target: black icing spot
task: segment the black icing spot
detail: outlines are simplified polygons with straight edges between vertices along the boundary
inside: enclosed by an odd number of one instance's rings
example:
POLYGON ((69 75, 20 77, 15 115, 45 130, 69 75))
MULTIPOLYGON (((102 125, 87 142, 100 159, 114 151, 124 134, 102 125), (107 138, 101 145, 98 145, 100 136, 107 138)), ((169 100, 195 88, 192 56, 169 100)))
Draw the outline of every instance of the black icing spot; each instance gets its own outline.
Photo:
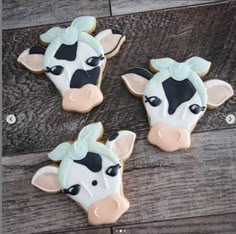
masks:
POLYGON ((131 73, 133 73, 139 75, 148 80, 150 80, 153 76, 154 75, 145 69, 143 68, 132 68, 130 69, 125 72, 126 74, 131 73))
POLYGON ((111 141, 115 140, 119 135, 119 133, 117 132, 115 133, 114 133, 110 136, 108 140, 111 141))
POLYGON ((174 113, 178 107, 180 105, 185 102, 190 100, 193 96, 195 94, 196 90, 192 84, 188 79, 186 79, 182 81, 177 81, 171 77, 163 82, 162 83, 165 94, 169 103, 168 113, 171 115, 174 114, 174 113))
POLYGON ((62 44, 57 51, 54 57, 59 60, 63 60, 74 61, 76 59, 77 49, 77 45, 78 43, 76 42, 72 45, 70 45, 62 44))
POLYGON ((75 71, 71 79, 70 86, 70 88, 80 88, 87 84, 92 84, 97 85, 97 81, 100 73, 100 67, 96 67, 91 70, 87 70, 87 71, 79 69, 75 71))
POLYGON ((29 54, 40 54, 44 55, 46 50, 45 48, 38 46, 33 46, 35 47, 31 47, 29 51, 29 54))
POLYGON ((97 180, 93 180, 92 183, 93 186, 96 186, 98 184, 97 180))
POLYGON ((95 153, 89 152, 88 152, 86 156, 83 159, 79 160, 74 160, 74 162, 85 166, 91 171, 95 172, 99 172, 102 168, 102 159, 100 155, 95 153))
POLYGON ((80 186, 81 185, 78 184, 74 185, 70 187, 67 189, 63 189, 63 193, 65 194, 69 194, 75 196, 73 195, 77 195, 80 191, 80 186))

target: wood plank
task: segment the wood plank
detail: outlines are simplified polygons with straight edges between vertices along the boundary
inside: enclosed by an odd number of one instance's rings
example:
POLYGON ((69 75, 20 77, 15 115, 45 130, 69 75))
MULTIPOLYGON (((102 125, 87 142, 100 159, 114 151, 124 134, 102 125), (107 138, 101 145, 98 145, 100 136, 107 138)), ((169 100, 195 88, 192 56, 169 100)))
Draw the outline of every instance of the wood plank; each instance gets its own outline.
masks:
MULTIPOLYGON (((192 137, 203 140, 191 150, 181 153, 173 154, 163 153, 146 146, 146 140, 138 140, 135 147, 135 152, 127 163, 124 174, 124 191, 131 204, 131 208, 115 225, 128 225, 138 223, 153 222, 173 219, 230 213, 235 212, 236 208, 236 146, 235 142, 236 130, 221 130, 210 133, 205 132, 201 133, 197 133, 192 137), (207 142, 202 145, 203 141, 207 142)), ((44 154, 34 154, 3 157, 3 230, 9 233, 24 233, 63 232, 67 230, 75 230, 88 227, 86 215, 74 202, 62 194, 50 195, 45 193, 30 185, 31 178, 37 169, 49 163, 45 152, 44 154)))
POLYGON ((149 11, 168 8, 179 7, 188 6, 192 5, 205 4, 220 1, 218 0, 131 0, 133 1, 125 0, 109 0, 111 1, 111 5, 112 15, 120 15, 133 13, 149 11))
POLYGON ((98 17, 110 16, 109 1, 107 0, 95 0, 97 1, 89 0, 65 0, 61 1, 53 0, 48 1, 32 0, 3 0, 2 8, 3 22, 3 29, 9 29, 42 25, 47 24, 57 23, 71 21, 75 18, 82 15, 92 15, 98 17))
MULTIPOLYGON (((112 27, 123 29, 127 35, 127 40, 119 54, 108 62, 102 87, 105 98, 103 103, 88 114, 68 113, 61 109, 61 98, 59 93, 51 82, 46 78, 38 78, 16 63, 17 56, 26 48, 38 43, 38 36, 52 26, 41 27, 7 31, 3 31, 3 151, 4 155, 16 154, 50 150, 63 141, 75 139, 79 131, 85 124, 97 121, 103 122, 105 127, 105 134, 109 135, 115 131, 122 129, 126 129, 136 132, 138 139, 146 138, 149 128, 145 111, 141 101, 131 95, 122 83, 120 77, 122 73, 132 66, 147 67, 151 58, 170 57, 180 61, 195 55, 211 60, 213 65, 206 79, 217 78, 228 81, 236 91, 236 81, 235 77, 236 71, 235 57, 236 49, 234 41, 235 37, 235 19, 234 15, 236 4, 235 0, 234 2, 191 8, 151 12, 126 16, 99 19, 97 31, 112 27), (7 114, 14 114, 17 120, 15 124, 11 125, 6 122, 7 114)), ((199 122, 194 132, 199 132, 219 129, 234 128, 236 123, 230 125, 226 123, 225 119, 228 114, 236 114, 236 95, 225 104, 216 110, 207 112, 199 122)))
MULTIPOLYGON (((94 228, 90 229, 77 229, 73 231, 66 231, 63 233, 68 234, 95 234, 93 233, 100 234, 112 234, 111 229, 112 228, 94 228)), ((49 232, 44 234, 52 234, 56 233, 55 234, 59 232, 49 232)))
POLYGON ((149 223, 115 227, 113 229, 114 234, 118 233, 133 234, 144 234, 142 233, 154 234, 158 233, 159 234, 205 234, 234 234, 236 233, 236 213, 232 213, 234 214, 229 214, 210 216, 201 217, 184 219, 164 221, 160 222, 149 223))

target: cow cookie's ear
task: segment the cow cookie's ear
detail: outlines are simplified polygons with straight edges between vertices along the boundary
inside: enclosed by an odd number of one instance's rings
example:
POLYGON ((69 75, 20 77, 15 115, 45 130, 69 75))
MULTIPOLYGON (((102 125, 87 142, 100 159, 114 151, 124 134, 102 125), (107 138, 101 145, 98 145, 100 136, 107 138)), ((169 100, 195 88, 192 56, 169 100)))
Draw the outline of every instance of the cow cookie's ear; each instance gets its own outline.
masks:
POLYGON ((119 51, 121 46, 124 42, 126 38, 123 34, 123 33, 117 30, 114 30, 108 29, 103 31, 102 31, 94 37, 100 42, 100 43, 103 48, 106 58, 110 58, 116 55, 119 51))
POLYGON ((231 86, 231 85, 224 81, 216 79, 212 79, 214 80, 210 80, 205 82, 204 83, 207 90, 208 98, 207 106, 208 104, 208 109, 212 109, 216 108, 221 105, 232 96, 233 96, 234 92, 231 86))
POLYGON ((39 169, 35 174, 32 179, 32 185, 33 185, 42 190, 49 193, 56 193, 60 191, 61 190, 58 179, 58 167, 49 165, 51 166, 45 166, 39 169))
POLYGON ((38 46, 35 46, 28 49, 27 49, 21 53, 17 60, 20 63, 29 70, 33 72, 38 73, 42 72, 44 69, 43 64, 44 56, 46 49, 42 47, 38 46))
POLYGON ((121 77, 128 89, 133 95, 140 97, 144 94, 144 90, 149 80, 153 77, 152 73, 151 73, 145 69, 141 68, 131 68, 123 75, 121 77))
POLYGON ((106 144, 106 146, 114 152, 119 159, 120 161, 124 161, 128 159, 132 153, 133 151, 134 145, 136 138, 136 134, 130 131, 129 131, 123 130, 125 131, 120 131, 115 133, 110 136, 106 144))
POLYGON ((191 70, 195 72, 202 78, 207 74, 210 68, 211 64, 212 63, 208 61, 199 57, 193 57, 185 61, 185 64, 187 64, 191 70))

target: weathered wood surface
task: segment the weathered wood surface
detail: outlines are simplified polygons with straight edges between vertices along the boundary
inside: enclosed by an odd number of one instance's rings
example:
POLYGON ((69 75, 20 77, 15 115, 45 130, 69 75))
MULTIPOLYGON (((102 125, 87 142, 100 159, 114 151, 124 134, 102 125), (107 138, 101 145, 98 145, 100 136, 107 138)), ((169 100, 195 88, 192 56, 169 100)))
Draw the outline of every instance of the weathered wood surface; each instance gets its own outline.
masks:
POLYGON ((3 29, 9 29, 42 25, 56 23, 71 21, 75 18, 81 15, 92 15, 97 17, 101 17, 113 15, 117 15, 138 12, 168 8, 181 6, 185 6, 220 1, 218 0, 143 0, 139 1, 135 0, 131 1, 127 0, 68 0, 59 1, 53 0, 48 1, 32 0, 3 0, 3 9, 2 13, 3 17, 3 29))
POLYGON ((92 15, 98 17, 110 16, 109 0, 65 0, 61 1, 53 0, 48 1, 34 0, 3 0, 3 7, 2 11, 3 19, 3 29, 11 29, 15 28, 35 26, 39 25, 57 23, 71 21, 75 18, 82 15, 92 15))
POLYGON ((220 1, 218 0, 131 0, 133 1, 127 0, 109 0, 111 1, 111 5, 112 15, 117 15, 128 14, 138 12, 142 12, 155 10, 167 8, 175 7, 188 6, 188 5, 203 4, 210 3, 220 1))
POLYGON ((228 214, 212 216, 208 216, 195 218, 182 219, 178 220, 173 220, 151 223, 140 224, 134 225, 114 227, 112 232, 115 234, 119 233, 132 234, 172 234, 200 234, 198 233, 205 234, 236 234, 236 213, 228 214))
MULTIPOLYGON (((197 133, 193 135, 193 141, 195 144, 192 149, 185 152, 169 154, 159 151, 155 148, 148 145, 146 140, 138 140, 135 146, 135 150, 132 156, 127 162, 124 173, 124 191, 131 204, 131 208, 121 218, 114 226, 118 225, 122 227, 125 225, 150 223, 159 221, 229 213, 236 212, 236 146, 235 142, 236 134, 236 130, 229 129, 214 131, 214 134, 207 132, 197 133)), ((34 187, 30 183, 31 179, 36 170, 49 162, 46 153, 40 154, 33 154, 3 157, 3 230, 7 233, 36 233, 74 231, 89 228, 87 221, 86 214, 71 200, 62 194, 50 195, 43 192, 34 187)), ((228 227, 235 230, 235 225, 229 220, 228 227)), ((201 221, 202 229, 207 224, 201 221)), ((214 228, 214 221, 212 221, 212 228, 214 228)), ((225 218, 222 223, 227 222, 225 218)))
MULTIPOLYGON (((9 155, 50 150, 63 141, 74 139, 85 124, 96 121, 104 122, 107 136, 120 129, 128 129, 137 133, 138 139, 145 139, 149 128, 144 108, 139 99, 131 96, 121 81, 120 75, 129 68, 133 66, 147 67, 150 59, 161 57, 171 57, 177 60, 182 61, 189 57, 196 55, 212 61, 212 67, 206 79, 217 78, 228 81, 236 91, 236 66, 235 55, 236 51, 235 40, 235 17, 236 1, 224 3, 214 5, 143 13, 131 15, 99 19, 96 32, 108 28, 119 28, 126 32, 127 40, 119 54, 108 62, 102 87, 105 98, 103 103, 88 114, 68 113, 62 110, 60 94, 46 76, 39 78, 16 63, 17 56, 26 48, 39 43, 39 34, 52 27, 51 25, 3 32, 3 155, 9 155), (15 124, 11 125, 6 122, 7 114, 14 114, 17 120, 15 124)), ((236 124, 228 125, 224 118, 229 114, 236 114, 236 98, 235 96, 217 110, 207 112, 199 122, 194 132, 199 132, 220 129, 235 128, 236 124)))

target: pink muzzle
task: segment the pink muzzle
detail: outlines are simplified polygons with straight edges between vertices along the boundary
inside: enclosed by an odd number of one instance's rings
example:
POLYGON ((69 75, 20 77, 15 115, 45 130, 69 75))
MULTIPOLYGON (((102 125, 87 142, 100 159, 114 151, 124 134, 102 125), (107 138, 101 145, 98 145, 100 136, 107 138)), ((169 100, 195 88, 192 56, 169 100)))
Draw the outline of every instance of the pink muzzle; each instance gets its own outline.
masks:
POLYGON ((69 111, 73 111, 82 113, 86 113, 90 111, 91 109, 100 104, 103 100, 103 95, 100 89, 96 86, 91 84, 87 84, 82 87, 83 88, 78 89, 74 88, 69 90, 64 94, 63 101, 62 105, 64 110, 69 111))
POLYGON ((157 124, 153 126, 152 126, 149 132, 148 137, 148 141, 152 144, 157 146, 163 150, 168 152, 172 152, 181 149, 186 149, 190 147, 191 141, 190 137, 190 133, 187 129, 181 128, 176 128, 163 124, 157 124))
POLYGON ((130 205, 128 200, 124 197, 118 194, 113 194, 102 200, 98 201, 94 203, 89 207, 88 214, 88 220, 90 224, 95 225, 105 224, 109 224, 113 223, 117 221, 121 215, 127 211, 130 205))

